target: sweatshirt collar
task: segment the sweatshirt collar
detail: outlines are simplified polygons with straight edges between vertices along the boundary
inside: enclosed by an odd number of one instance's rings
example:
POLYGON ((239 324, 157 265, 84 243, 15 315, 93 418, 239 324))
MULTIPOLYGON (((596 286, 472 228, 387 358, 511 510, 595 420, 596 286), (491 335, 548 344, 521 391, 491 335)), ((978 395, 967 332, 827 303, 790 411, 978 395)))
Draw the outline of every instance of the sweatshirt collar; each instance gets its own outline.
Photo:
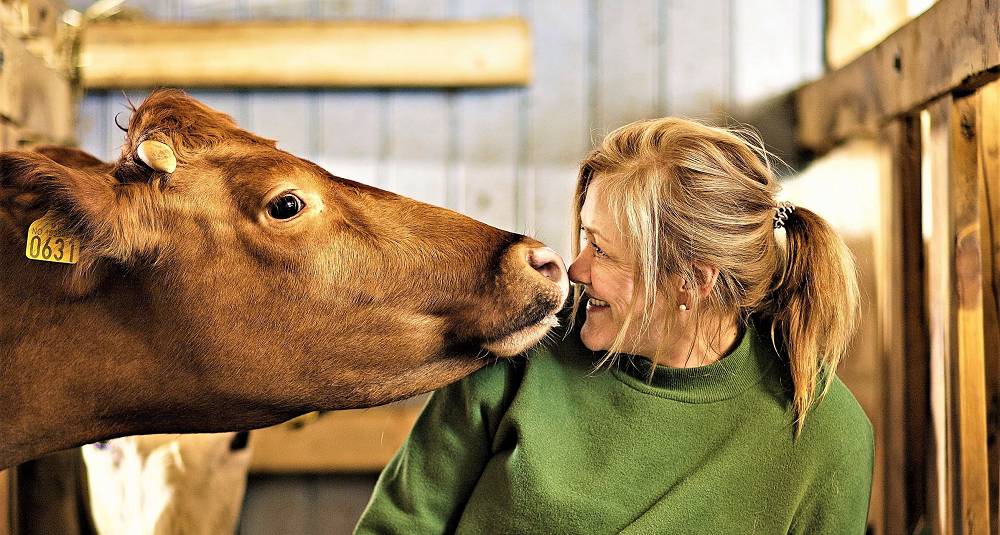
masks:
POLYGON ((709 365, 689 368, 674 368, 663 366, 653 366, 649 360, 642 357, 623 355, 611 371, 617 379, 636 390, 659 397, 690 403, 709 403, 729 399, 737 396, 758 383, 776 362, 778 358, 768 342, 760 337, 753 321, 748 321, 739 344, 729 353, 719 360, 709 365), (654 368, 650 381, 650 367, 654 368))

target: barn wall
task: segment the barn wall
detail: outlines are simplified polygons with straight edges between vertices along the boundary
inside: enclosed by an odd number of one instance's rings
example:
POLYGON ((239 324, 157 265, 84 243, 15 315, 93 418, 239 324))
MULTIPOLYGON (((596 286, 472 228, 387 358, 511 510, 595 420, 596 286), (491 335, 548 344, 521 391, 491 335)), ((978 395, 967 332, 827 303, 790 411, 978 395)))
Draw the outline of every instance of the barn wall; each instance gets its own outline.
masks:
MULTIPOLYGON (((718 119, 734 112, 741 118, 754 116, 751 109, 822 73, 823 0, 279 0, 131 0, 128 5, 143 8, 151 17, 174 20, 276 18, 392 19, 461 18, 518 15, 528 20, 534 34, 534 81, 528 88, 431 91, 384 90, 192 91, 198 98, 233 115, 241 126, 279 141, 279 147, 320 163, 334 173, 449 207, 503 228, 533 234, 566 254, 569 250, 569 205, 578 162, 597 139, 618 125, 641 118, 669 114, 718 119)), ((248 489, 242 533, 346 533, 366 499, 375 476, 253 476, 248 489)), ((78 131, 82 147, 101 157, 113 158, 123 138, 110 120, 126 107, 122 91, 93 91, 84 98, 78 131)), ((133 101, 142 100, 143 91, 128 91, 133 101)), ((91 2, 74 1, 76 8, 91 2)))
MULTIPOLYGON (((602 0, 134 0, 126 4, 143 9, 150 17, 176 20, 274 18, 326 18, 423 19, 517 16, 527 18, 534 32, 535 64, 534 82, 527 88, 478 90, 418 91, 405 90, 193 91, 196 96, 229 113, 245 128, 278 140, 282 148, 316 161, 335 173, 449 207, 507 229, 530 232, 564 252, 569 250, 568 228, 569 201, 577 164, 594 141, 615 127, 640 118, 669 114, 719 119, 727 109, 733 112, 768 100, 822 73, 822 0, 630 0, 626 2, 602 0)), ((123 135, 109 121, 126 107, 121 90, 88 92, 83 103, 79 131, 81 146, 106 159, 115 156, 123 135)), ((143 91, 128 91, 132 100, 142 100, 143 91)), ((76 8, 90 4, 76 0, 76 8)))

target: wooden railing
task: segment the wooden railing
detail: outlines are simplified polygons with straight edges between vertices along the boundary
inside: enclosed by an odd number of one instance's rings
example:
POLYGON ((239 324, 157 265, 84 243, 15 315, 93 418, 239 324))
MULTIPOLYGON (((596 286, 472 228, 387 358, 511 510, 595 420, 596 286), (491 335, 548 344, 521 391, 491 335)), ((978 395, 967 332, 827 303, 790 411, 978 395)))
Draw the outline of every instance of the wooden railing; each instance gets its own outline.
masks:
POLYGON ((797 91, 798 139, 802 147, 820 154, 846 140, 861 137, 879 139, 883 164, 880 182, 881 222, 878 250, 879 351, 884 375, 884 425, 876 431, 881 435, 882 519, 885 534, 912 533, 924 527, 935 533, 997 533, 998 505, 998 406, 1000 402, 1000 307, 1000 132, 1000 6, 995 2, 943 0, 850 64, 797 91))

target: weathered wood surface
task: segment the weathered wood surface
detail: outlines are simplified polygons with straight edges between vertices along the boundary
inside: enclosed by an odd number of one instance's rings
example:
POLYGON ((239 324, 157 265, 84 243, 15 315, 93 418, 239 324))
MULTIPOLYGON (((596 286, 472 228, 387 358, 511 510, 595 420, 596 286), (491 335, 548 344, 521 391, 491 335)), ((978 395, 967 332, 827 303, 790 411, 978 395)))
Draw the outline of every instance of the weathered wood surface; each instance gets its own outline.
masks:
POLYGON ((983 309, 986 384, 989 482, 991 533, 1000 533, 1000 298, 1000 213, 1000 83, 993 82, 980 89, 980 103, 977 119, 979 187, 980 236, 982 245, 983 309))
POLYGON ((983 243, 981 230, 982 188, 980 184, 980 120, 983 113, 1000 113, 1000 109, 983 110, 981 92, 955 101, 951 119, 952 151, 950 185, 950 202, 954 228, 951 238, 954 244, 954 301, 957 306, 952 320, 956 335, 952 365, 955 398, 951 413, 957 424, 954 439, 958 457, 958 478, 956 512, 961 516, 955 519, 956 531, 968 533, 987 533, 990 525, 989 489, 989 472, 986 424, 987 416, 985 376, 984 288, 983 253, 991 251, 990 243, 983 243))
POLYGON ((910 115, 891 122, 881 130, 879 138, 881 169, 879 198, 880 226, 876 234, 878 339, 878 358, 882 365, 883 425, 878 431, 883 448, 884 490, 883 533, 912 533, 926 511, 927 444, 929 437, 927 423, 929 418, 927 329, 924 306, 924 250, 921 229, 921 146, 919 117, 910 115))
POLYGON ((324 414, 316 420, 296 429, 286 424, 254 432, 251 436, 254 448, 250 471, 257 473, 352 473, 377 472, 383 468, 406 438, 422 407, 420 402, 410 401, 391 405, 361 410, 338 411, 324 414))
POLYGON ((119 22, 90 25, 82 35, 80 62, 81 76, 85 88, 109 88, 171 86, 200 87, 441 87, 523 85, 531 80, 531 43, 529 27, 521 18, 499 20, 418 22, 372 21, 266 21, 181 23, 171 22, 119 22))
POLYGON ((0 535, 11 535, 13 531, 11 509, 11 486, 10 471, 4 470, 0 472, 0 535))
POLYGON ((981 99, 979 93, 955 100, 949 95, 928 107, 929 135, 931 225, 928 242, 928 313, 930 321, 932 419, 935 431, 935 468, 931 492, 933 525, 939 532, 986 533, 990 525, 989 486, 989 467, 987 449, 983 261, 983 251, 992 249, 982 243, 982 228, 978 119, 981 99))
POLYGON ((982 84, 981 75, 1000 66, 1000 3, 960 0, 941 0, 922 15, 908 23, 872 49, 849 64, 798 90, 795 95, 797 119, 797 138, 803 147, 820 152, 851 136, 875 136, 881 123, 917 109, 958 87, 982 84))
MULTIPOLYGON (((37 49, 30 49, 25 45, 32 40, 26 41, 5 27, 0 27, 0 119, 19 128, 19 137, 28 141, 51 143, 71 143, 75 138, 76 93, 70 80, 68 66, 51 64, 45 57, 60 57, 59 53, 54 52, 40 56, 37 49)), ((24 11, 32 13, 40 11, 46 13, 57 8, 33 6, 39 9, 24 11)), ((25 26, 24 31, 35 26, 25 26)))
POLYGON ((826 4, 827 10, 826 16, 827 26, 825 41, 827 66, 832 69, 840 68, 855 59, 904 24, 908 19, 908 0, 828 0, 826 4))

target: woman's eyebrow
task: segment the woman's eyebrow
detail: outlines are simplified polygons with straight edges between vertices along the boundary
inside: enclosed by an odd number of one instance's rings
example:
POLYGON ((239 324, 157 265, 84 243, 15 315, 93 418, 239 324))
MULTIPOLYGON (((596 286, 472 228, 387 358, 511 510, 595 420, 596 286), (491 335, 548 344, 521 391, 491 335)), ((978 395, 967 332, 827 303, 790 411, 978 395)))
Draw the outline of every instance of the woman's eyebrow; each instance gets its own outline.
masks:
POLYGON ((602 240, 603 241, 607 241, 597 230, 590 227, 584 225, 582 228, 588 233, 593 235, 602 240))

